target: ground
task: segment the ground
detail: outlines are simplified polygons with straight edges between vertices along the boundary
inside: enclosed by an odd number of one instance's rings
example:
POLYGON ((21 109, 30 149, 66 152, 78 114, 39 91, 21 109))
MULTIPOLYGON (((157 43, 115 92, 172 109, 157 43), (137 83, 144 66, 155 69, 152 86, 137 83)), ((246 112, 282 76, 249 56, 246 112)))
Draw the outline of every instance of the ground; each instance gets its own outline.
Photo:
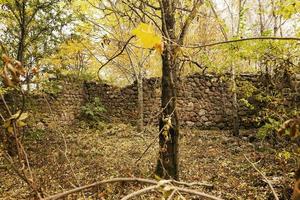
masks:
MULTIPOLYGON (((70 126, 62 126, 36 131, 29 131, 30 135, 26 135, 25 142, 30 159, 31 165, 40 182, 46 195, 50 195, 100 180, 118 177, 140 177, 153 179, 158 149, 156 127, 149 128, 142 134, 138 134, 133 127, 123 124, 100 124, 95 128, 91 128, 86 124, 81 122, 70 126), (153 141, 154 143, 142 157, 144 151, 153 141)), ((193 129, 182 129, 180 143, 180 176, 182 181, 189 182, 205 182, 213 185, 213 187, 206 187, 200 186, 193 188, 226 199, 236 200, 255 199, 259 200, 274 199, 270 189, 262 177, 244 157, 248 158, 268 177, 281 199, 289 199, 293 182, 293 172, 297 165, 292 155, 289 159, 278 156, 283 150, 289 148, 255 140, 250 144, 248 136, 254 134, 255 130, 242 132, 244 136, 239 138, 231 136, 229 131, 204 131, 193 129)), ((4 160, 0 157, 0 199, 33 199, 25 183, 15 174, 4 160)), ((83 192, 92 199, 116 199, 145 186, 135 183, 119 183, 105 185, 83 192)), ((140 199, 161 199, 158 192, 151 197, 143 195, 140 199)), ((83 193, 70 196, 68 199, 82 199, 83 193)), ((186 199, 198 199, 191 196, 186 196, 186 199)))

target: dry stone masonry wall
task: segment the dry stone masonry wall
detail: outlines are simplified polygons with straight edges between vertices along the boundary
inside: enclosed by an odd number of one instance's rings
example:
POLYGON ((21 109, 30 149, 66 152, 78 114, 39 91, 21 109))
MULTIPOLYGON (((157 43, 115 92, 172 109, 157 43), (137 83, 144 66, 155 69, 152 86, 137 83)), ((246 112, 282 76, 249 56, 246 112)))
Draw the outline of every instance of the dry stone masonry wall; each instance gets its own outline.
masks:
MULTIPOLYGON (((194 74, 179 81, 178 96, 178 112, 182 126, 196 127, 202 129, 229 129, 232 127, 233 115, 232 92, 230 92, 230 85, 228 81, 223 81, 215 76, 209 75, 194 74)), ((135 84, 122 88, 118 88, 105 84, 91 82, 85 84, 85 90, 89 100, 91 100, 95 97, 100 97, 104 107, 108 110, 107 117, 113 121, 121 121, 127 123, 136 123, 138 118, 137 93, 137 85, 135 84)), ((160 79, 156 78, 144 80, 144 117, 145 123, 152 122, 157 122, 155 117, 159 110, 161 105, 160 98, 161 93, 160 84, 160 79)), ((242 128, 251 128, 256 125, 254 117, 263 105, 258 104, 258 102, 254 102, 257 109, 250 109, 241 102, 239 106, 239 115, 242 128)), ((239 79, 244 81, 248 81, 256 85, 258 84, 258 77, 253 75, 242 75, 239 79)))
MULTIPOLYGON (((136 83, 123 88, 115 87, 104 83, 92 82, 78 82, 75 78, 68 78, 64 78, 61 82, 62 91, 58 94, 54 96, 33 97, 32 102, 36 105, 32 105, 41 113, 44 113, 43 122, 48 124, 54 121, 54 123, 71 124, 79 117, 81 106, 98 96, 106 110, 106 120, 113 122, 136 123, 138 118, 138 102, 137 87, 136 83)), ((230 81, 225 81, 213 75, 208 75, 194 74, 178 81, 178 112, 182 126, 195 127, 202 129, 229 129, 232 127, 233 115, 232 92, 230 92, 230 81)), ((144 120, 146 124, 149 123, 157 124, 157 115, 160 111, 161 103, 160 99, 161 93, 161 84, 159 78, 151 78, 143 80, 144 106, 144 120)), ((293 107, 299 110, 300 100, 300 76, 296 74, 292 81, 292 87, 283 88, 283 93, 286 93, 286 106, 293 107)), ((256 102, 250 102, 255 104, 256 109, 250 109, 243 104, 239 103, 239 114, 242 128, 251 128, 255 126, 254 118, 258 111, 262 109, 264 105, 256 102)), ((259 84, 258 77, 253 75, 244 75, 239 77, 239 81, 249 81, 255 85, 259 84)), ((3 106, 0 105, 3 112, 3 106)))

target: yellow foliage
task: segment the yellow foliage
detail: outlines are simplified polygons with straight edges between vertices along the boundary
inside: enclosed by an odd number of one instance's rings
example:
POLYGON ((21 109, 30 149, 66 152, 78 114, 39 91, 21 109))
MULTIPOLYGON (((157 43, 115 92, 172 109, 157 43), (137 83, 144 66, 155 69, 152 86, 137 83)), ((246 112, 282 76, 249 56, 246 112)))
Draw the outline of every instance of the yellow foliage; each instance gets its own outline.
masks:
POLYGON ((138 39, 138 43, 141 47, 146 48, 154 48, 160 53, 162 53, 163 49, 162 41, 161 37, 156 34, 152 25, 144 23, 140 23, 138 27, 132 30, 132 34, 136 36, 138 39))

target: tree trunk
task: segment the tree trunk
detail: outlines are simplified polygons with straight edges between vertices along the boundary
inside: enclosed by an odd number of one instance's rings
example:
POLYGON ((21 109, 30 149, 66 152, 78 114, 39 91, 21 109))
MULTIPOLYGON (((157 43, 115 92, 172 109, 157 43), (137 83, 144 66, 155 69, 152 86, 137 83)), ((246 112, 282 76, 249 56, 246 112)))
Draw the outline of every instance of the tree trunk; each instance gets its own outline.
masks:
POLYGON ((300 200, 300 167, 299 167, 296 172, 295 174, 295 178, 296 178, 293 190, 293 194, 291 199, 294 200, 300 200))
POLYGON ((233 105, 233 134, 234 136, 238 136, 239 134, 239 124, 238 107, 237 94, 236 77, 235 70, 233 66, 231 66, 231 75, 232 83, 233 99, 232 97, 233 105))
POLYGON ((24 54, 25 48, 24 50, 25 45, 26 29, 26 15, 25 11, 26 3, 24 2, 22 2, 20 6, 21 6, 19 11, 20 15, 20 35, 18 45, 17 60, 21 62, 24 66, 24 54))
POLYGON ((162 108, 165 108, 159 122, 159 132, 160 130, 159 139, 159 144, 160 148, 159 157, 156 170, 156 174, 160 177, 166 179, 172 178, 176 180, 180 179, 179 178, 178 167, 178 152, 179 130, 179 126, 176 108, 176 76, 172 64, 176 64, 169 60, 170 56, 172 52, 165 51, 162 57, 163 67, 162 86, 162 96, 161 98, 162 108), (171 118, 171 125, 170 127, 166 119, 169 117, 171 118))
POLYGON ((162 88, 161 104, 163 111, 163 113, 159 121, 159 145, 160 147, 156 170, 156 175, 164 179, 168 179, 172 178, 176 180, 180 179, 179 178, 178 163, 178 151, 179 129, 179 125, 176 108, 176 88, 177 74, 178 64, 176 54, 176 50, 177 46, 171 41, 176 41, 175 34, 175 5, 174 1, 163 0, 162 3, 163 27, 164 33, 171 40, 165 41, 165 47, 162 56, 162 81, 161 90, 162 88))
POLYGON ((263 36, 264 34, 264 15, 263 11, 264 12, 261 0, 258 0, 259 8, 259 17, 260 31, 260 36, 263 36))
POLYGON ((139 70, 139 72, 137 82, 138 98, 138 113, 139 117, 138 120, 138 124, 137 128, 138 132, 141 132, 143 130, 144 126, 144 112, 143 95, 143 78, 141 70, 139 70))

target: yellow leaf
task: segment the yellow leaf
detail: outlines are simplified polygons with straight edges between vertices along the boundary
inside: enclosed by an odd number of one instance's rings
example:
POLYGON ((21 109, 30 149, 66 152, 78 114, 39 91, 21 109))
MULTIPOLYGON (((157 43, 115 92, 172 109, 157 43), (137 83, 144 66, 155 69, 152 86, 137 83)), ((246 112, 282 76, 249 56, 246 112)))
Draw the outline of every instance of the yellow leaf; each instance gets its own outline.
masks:
POLYGON ((159 181, 162 180, 161 177, 155 174, 154 176, 155 180, 159 181))
POLYGON ((21 112, 20 110, 18 111, 16 111, 18 112, 14 114, 8 119, 16 119, 18 116, 19 118, 19 116, 21 112))
POLYGON ((7 128, 7 131, 12 134, 13 134, 14 130, 12 126, 11 126, 7 128))
POLYGON ((19 127, 23 127, 27 125, 25 122, 18 120, 16 124, 18 128, 19 127))
POLYGON ((28 113, 24 112, 20 115, 20 116, 18 120, 23 121, 21 120, 26 120, 24 119, 28 118, 28 113))
POLYGON ((154 45, 155 50, 160 54, 164 53, 163 52, 163 43, 158 43, 154 45))
POLYGON ((11 120, 7 120, 5 121, 3 126, 5 127, 3 128, 8 128, 11 124, 11 120))
POLYGON ((132 34, 136 36, 138 39, 138 44, 142 46, 144 48, 150 48, 159 47, 159 44, 160 46, 162 42, 161 37, 160 37, 155 33, 154 29, 151 25, 143 23, 140 23, 138 27, 133 30, 132 29, 132 34))

